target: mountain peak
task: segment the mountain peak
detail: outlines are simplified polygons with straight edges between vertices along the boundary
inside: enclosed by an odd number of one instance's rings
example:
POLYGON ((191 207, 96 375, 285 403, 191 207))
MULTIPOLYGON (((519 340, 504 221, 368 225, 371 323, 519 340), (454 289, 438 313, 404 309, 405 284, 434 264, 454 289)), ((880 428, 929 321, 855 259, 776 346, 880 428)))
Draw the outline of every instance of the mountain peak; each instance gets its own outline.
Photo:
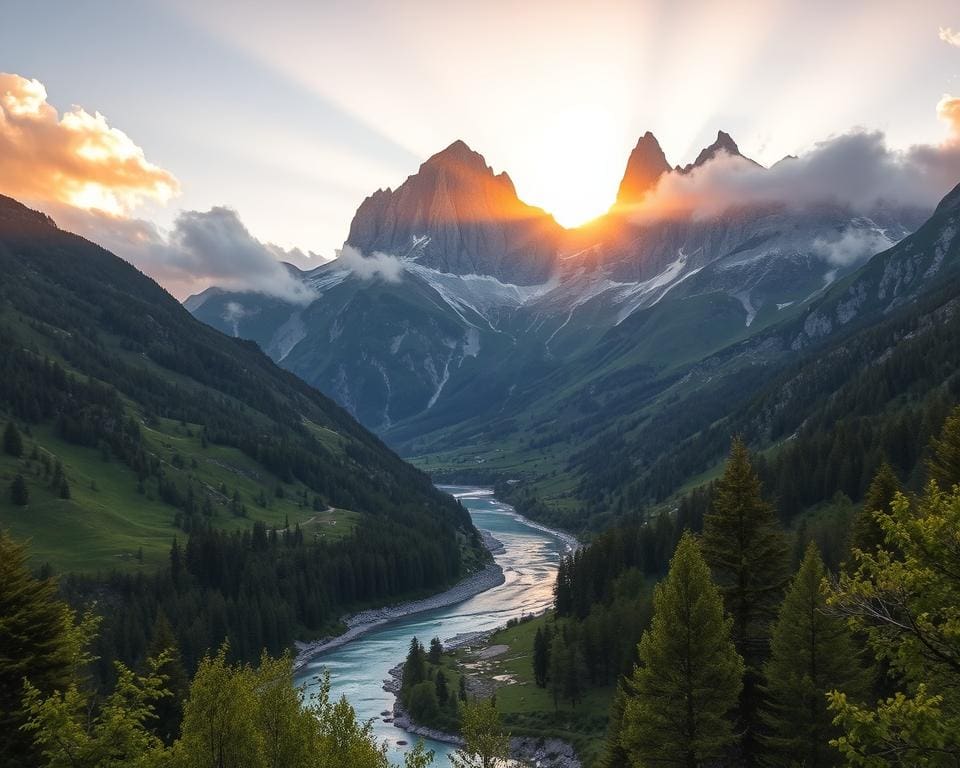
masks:
POLYGON ((488 166, 484 157, 479 153, 471 149, 463 140, 457 139, 444 149, 428 158, 421 166, 421 170, 425 168, 444 167, 460 167, 488 173, 492 176, 492 171, 488 166))
POLYGON ((759 165, 754 161, 741 153, 737 144, 731 136, 731 135, 722 130, 718 130, 717 137, 713 143, 701 150, 695 161, 679 170, 682 173, 688 173, 695 169, 700 167, 717 157, 720 153, 724 153, 732 157, 740 157, 755 165, 759 165))
POLYGON ((639 203, 656 184, 662 175, 671 170, 657 138, 648 130, 643 134, 630 154, 625 171, 618 190, 616 206, 630 206, 639 203))
POLYGON ((381 191, 367 198, 356 212, 346 242, 365 253, 380 251, 412 258, 425 266, 449 273, 490 275, 507 283, 530 284, 544 282, 552 272, 562 230, 552 217, 541 209, 526 204, 518 198, 513 182, 505 172, 495 174, 484 158, 459 139, 421 163, 419 170, 394 190, 381 191))

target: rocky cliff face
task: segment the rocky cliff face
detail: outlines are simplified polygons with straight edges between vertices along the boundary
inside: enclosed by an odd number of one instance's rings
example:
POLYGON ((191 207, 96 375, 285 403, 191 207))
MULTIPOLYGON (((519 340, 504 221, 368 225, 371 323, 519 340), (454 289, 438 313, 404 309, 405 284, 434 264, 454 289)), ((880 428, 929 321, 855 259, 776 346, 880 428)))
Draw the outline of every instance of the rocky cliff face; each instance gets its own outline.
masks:
POLYGON ((526 285, 545 281, 553 270, 564 230, 543 210, 526 204, 518 198, 512 181, 506 173, 494 174, 482 156, 461 141, 457 141, 430 158, 396 190, 379 190, 363 202, 352 221, 347 242, 365 254, 378 251, 415 259, 418 263, 442 272, 493 276, 505 282, 526 285))

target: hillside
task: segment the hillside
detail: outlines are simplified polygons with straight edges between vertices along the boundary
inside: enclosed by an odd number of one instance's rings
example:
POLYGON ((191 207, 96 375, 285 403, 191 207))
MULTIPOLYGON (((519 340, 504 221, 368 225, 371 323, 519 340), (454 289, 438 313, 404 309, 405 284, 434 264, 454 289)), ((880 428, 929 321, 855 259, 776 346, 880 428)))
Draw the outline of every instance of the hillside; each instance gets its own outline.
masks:
POLYGON ((341 541, 348 551, 353 545, 352 531, 374 529, 392 540, 391 547, 423 559, 414 589, 445 584, 462 572, 461 548, 469 556, 474 529, 459 504, 434 489, 428 477, 403 462, 336 404, 269 360, 254 344, 229 338, 194 319, 176 300, 128 264, 94 244, 57 228, 49 218, 0 196, 0 403, 0 422, 15 421, 23 435, 24 455, 0 457, 0 524, 20 539, 30 539, 35 560, 68 570, 137 569, 166 560, 173 536, 206 529, 248 530, 258 520, 269 529, 298 526, 308 541, 341 541), (30 497, 26 506, 13 505, 8 489, 17 473, 25 478, 30 497))

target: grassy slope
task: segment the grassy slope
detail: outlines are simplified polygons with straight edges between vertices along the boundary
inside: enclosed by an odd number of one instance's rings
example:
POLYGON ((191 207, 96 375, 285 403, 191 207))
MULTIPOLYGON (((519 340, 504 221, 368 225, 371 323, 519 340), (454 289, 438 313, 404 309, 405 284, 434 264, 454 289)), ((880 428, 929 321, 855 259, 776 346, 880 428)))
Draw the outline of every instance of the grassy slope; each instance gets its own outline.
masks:
MULTIPOLYGON (((167 557, 173 536, 186 536, 174 526, 175 509, 157 498, 156 489, 148 482, 144 493, 138 493, 136 474, 115 459, 105 461, 98 450, 73 445, 58 438, 50 427, 42 426, 25 435, 26 452, 22 459, 0 454, 0 524, 19 539, 29 540, 34 563, 50 563, 57 571, 87 571, 154 566, 167 557), (70 500, 61 499, 44 478, 40 461, 29 459, 34 446, 62 462, 72 492, 70 500), (31 492, 27 507, 14 507, 6 491, 16 474, 23 474, 31 492), (138 558, 142 549, 143 563, 138 558)), ((202 449, 198 425, 184 425, 164 419, 152 427, 143 427, 149 450, 161 458, 170 477, 179 480, 191 476, 209 489, 215 501, 213 524, 230 531, 249 528, 254 520, 262 520, 270 527, 282 528, 288 518, 291 527, 300 522, 305 534, 338 537, 348 534, 359 516, 344 510, 317 512, 302 503, 302 493, 308 489, 298 483, 285 485, 236 449, 212 445, 202 449), (247 509, 247 518, 233 516, 227 502, 235 489, 247 509), (184 468, 178 469, 171 462, 175 453, 181 457, 184 468), (265 508, 256 503, 261 490, 268 501, 265 508), (220 495, 221 482, 228 488, 227 498, 220 495), (283 487, 284 499, 275 497, 277 487, 283 487)))

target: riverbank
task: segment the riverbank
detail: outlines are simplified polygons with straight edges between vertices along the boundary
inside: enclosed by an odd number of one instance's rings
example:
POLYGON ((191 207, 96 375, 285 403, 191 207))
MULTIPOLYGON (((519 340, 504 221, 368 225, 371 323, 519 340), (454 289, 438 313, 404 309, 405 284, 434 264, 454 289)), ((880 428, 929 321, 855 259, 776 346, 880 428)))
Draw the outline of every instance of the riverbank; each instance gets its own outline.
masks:
MULTIPOLYGON (((467 577, 446 591, 423 599, 375 609, 371 609, 343 617, 341 621, 347 628, 342 634, 310 642, 295 641, 296 652, 294 662, 294 672, 300 670, 315 656, 342 646, 385 624, 423 612, 446 607, 456 604, 504 583, 505 579, 502 568, 497 563, 492 563, 483 569, 467 577)), ((540 524, 526 518, 509 505, 505 505, 516 519, 531 528, 544 532, 560 540, 568 553, 574 552, 581 546, 575 536, 540 524)), ((494 556, 504 552, 504 545, 488 531, 479 529, 485 548, 494 556)))
MULTIPOLYGON (((560 739, 551 737, 541 738, 525 736, 518 736, 510 738, 510 755, 512 759, 541 768, 582 768, 582 763, 571 744, 560 739)), ((403 665, 401 664, 389 670, 390 677, 384 681, 383 689, 396 697, 391 718, 392 724, 410 734, 459 747, 463 746, 463 739, 457 735, 416 724, 412 721, 400 702, 399 693, 402 682, 403 665)))
MULTIPOLYGON (((297 641, 295 645, 297 652, 294 662, 294 671, 301 669, 315 656, 344 645, 387 623, 423 612, 456 604, 504 583, 505 579, 502 567, 493 562, 481 570, 468 576, 446 591, 423 599, 375 609, 370 609, 341 619, 347 628, 343 634, 306 643, 297 641)), ((503 552, 503 544, 486 531, 480 531, 484 545, 492 556, 503 552)))

